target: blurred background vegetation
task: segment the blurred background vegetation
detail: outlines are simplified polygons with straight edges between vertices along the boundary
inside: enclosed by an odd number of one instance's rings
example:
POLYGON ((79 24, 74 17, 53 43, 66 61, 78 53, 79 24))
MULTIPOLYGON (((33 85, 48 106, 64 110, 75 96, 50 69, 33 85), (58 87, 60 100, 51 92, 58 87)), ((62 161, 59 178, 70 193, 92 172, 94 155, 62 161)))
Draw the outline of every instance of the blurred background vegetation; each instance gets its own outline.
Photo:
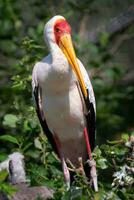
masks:
POLYGON ((81 1, 75 0, 63 0, 59 1, 55 0, 30 0, 26 1, 18 0, 0 0, 0 81, 0 150, 0 161, 4 160, 9 154, 15 151, 21 151, 26 157, 27 172, 33 185, 47 185, 58 188, 63 187, 62 176, 59 163, 56 159, 45 137, 42 133, 34 110, 31 89, 31 75, 34 64, 45 56, 48 52, 47 48, 44 42, 43 34, 44 24, 53 16, 57 14, 63 15, 72 26, 72 35, 77 55, 84 64, 91 78, 96 98, 97 108, 97 144, 99 145, 109 140, 118 140, 123 132, 130 134, 134 129, 134 121, 133 117, 134 109, 134 44, 134 9, 133 0, 107 0, 85 0, 81 1), (55 179, 53 183, 49 179, 55 179))

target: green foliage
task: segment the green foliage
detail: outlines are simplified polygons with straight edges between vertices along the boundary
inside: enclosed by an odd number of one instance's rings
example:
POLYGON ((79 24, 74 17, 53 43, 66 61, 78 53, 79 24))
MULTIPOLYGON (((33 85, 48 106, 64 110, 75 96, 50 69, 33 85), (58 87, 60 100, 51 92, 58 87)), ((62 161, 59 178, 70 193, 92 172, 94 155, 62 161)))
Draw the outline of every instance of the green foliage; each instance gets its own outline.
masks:
POLYGON ((0 173, 0 182, 1 184, 4 180, 5 182, 6 177, 7 179, 8 174, 7 170, 2 170, 0 173))
POLYGON ((95 159, 97 163, 96 163, 98 168, 102 169, 106 169, 108 167, 107 162, 107 160, 102 156, 102 152, 101 151, 97 146, 94 150, 93 154, 94 158, 95 159))
POLYGON ((8 178, 8 174, 7 170, 4 170, 0 171, 0 193, 1 191, 6 193, 6 194, 10 196, 14 194, 16 191, 16 189, 10 185, 10 184, 6 182, 7 176, 8 178))
POLYGON ((19 143, 17 139, 14 137, 10 135, 2 135, 1 137, 0 135, 0 140, 6 141, 17 144, 19 143))

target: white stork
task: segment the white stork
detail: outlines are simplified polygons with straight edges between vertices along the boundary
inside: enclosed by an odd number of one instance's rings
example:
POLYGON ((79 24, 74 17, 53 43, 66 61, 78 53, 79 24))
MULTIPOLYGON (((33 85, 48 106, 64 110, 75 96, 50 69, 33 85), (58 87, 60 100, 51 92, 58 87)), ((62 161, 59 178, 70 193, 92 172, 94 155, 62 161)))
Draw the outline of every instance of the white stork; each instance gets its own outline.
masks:
POLYGON ((39 119, 42 127, 46 135, 54 150, 58 155, 61 161, 63 170, 64 178, 66 183, 69 189, 70 183, 70 174, 66 163, 67 159, 77 168, 81 167, 80 166, 79 158, 82 158, 83 165, 88 160, 90 175, 93 181, 95 191, 98 191, 97 183, 96 168, 95 164, 93 161, 91 153, 94 147, 95 143, 95 115, 96 111, 94 94, 90 80, 86 71, 83 65, 80 60, 76 57, 71 38, 71 28, 65 18, 61 16, 55 16, 47 22, 44 29, 44 36, 50 52, 50 54, 35 64, 33 71, 32 78, 32 82, 33 92, 36 104, 36 108, 39 119))

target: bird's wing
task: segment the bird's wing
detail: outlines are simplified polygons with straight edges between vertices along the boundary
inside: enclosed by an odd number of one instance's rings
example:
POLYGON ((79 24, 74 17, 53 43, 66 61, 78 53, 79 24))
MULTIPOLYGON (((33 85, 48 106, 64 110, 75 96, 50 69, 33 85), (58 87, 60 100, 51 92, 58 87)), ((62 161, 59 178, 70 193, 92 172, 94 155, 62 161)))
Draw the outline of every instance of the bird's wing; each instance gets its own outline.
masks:
POLYGON ((96 124, 96 106, 94 93, 91 82, 87 73, 87 72, 84 67, 80 60, 78 58, 78 62, 83 78, 84 78, 84 82, 87 90, 88 96, 86 99, 84 98, 85 103, 87 111, 85 114, 85 115, 87 122, 87 127, 89 138, 91 149, 92 151, 94 148, 95 144, 95 140, 96 124))
POLYGON ((37 76, 37 71, 39 66, 40 68, 40 63, 37 63, 34 67, 32 75, 32 84, 33 96, 35 101, 36 109, 37 114, 42 128, 49 141, 52 146, 52 147, 57 154, 58 155, 59 155, 57 147, 55 142, 54 137, 48 126, 42 110, 42 103, 41 105, 42 99, 42 93, 41 88, 38 81, 37 76))

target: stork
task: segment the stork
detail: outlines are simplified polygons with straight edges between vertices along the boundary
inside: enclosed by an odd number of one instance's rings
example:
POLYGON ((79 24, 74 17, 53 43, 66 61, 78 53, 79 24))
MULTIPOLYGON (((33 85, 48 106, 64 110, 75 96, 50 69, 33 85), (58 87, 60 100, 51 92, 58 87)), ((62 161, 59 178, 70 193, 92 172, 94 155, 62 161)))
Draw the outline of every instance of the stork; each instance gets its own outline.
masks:
POLYGON ((50 19, 46 24, 44 28, 44 35, 50 54, 35 64, 32 75, 32 85, 34 97, 36 104, 36 110, 41 125, 48 139, 61 161, 65 182, 68 188, 70 187, 70 172, 67 166, 67 159, 78 169, 80 166, 79 158, 81 158, 84 166, 84 163, 88 162, 89 166, 89 176, 91 176, 95 191, 98 191, 96 169, 95 162, 93 162, 91 151, 92 151, 95 145, 95 120, 96 110, 94 92, 88 75, 81 61, 76 57, 71 38, 71 27, 63 16, 57 15, 50 19))

